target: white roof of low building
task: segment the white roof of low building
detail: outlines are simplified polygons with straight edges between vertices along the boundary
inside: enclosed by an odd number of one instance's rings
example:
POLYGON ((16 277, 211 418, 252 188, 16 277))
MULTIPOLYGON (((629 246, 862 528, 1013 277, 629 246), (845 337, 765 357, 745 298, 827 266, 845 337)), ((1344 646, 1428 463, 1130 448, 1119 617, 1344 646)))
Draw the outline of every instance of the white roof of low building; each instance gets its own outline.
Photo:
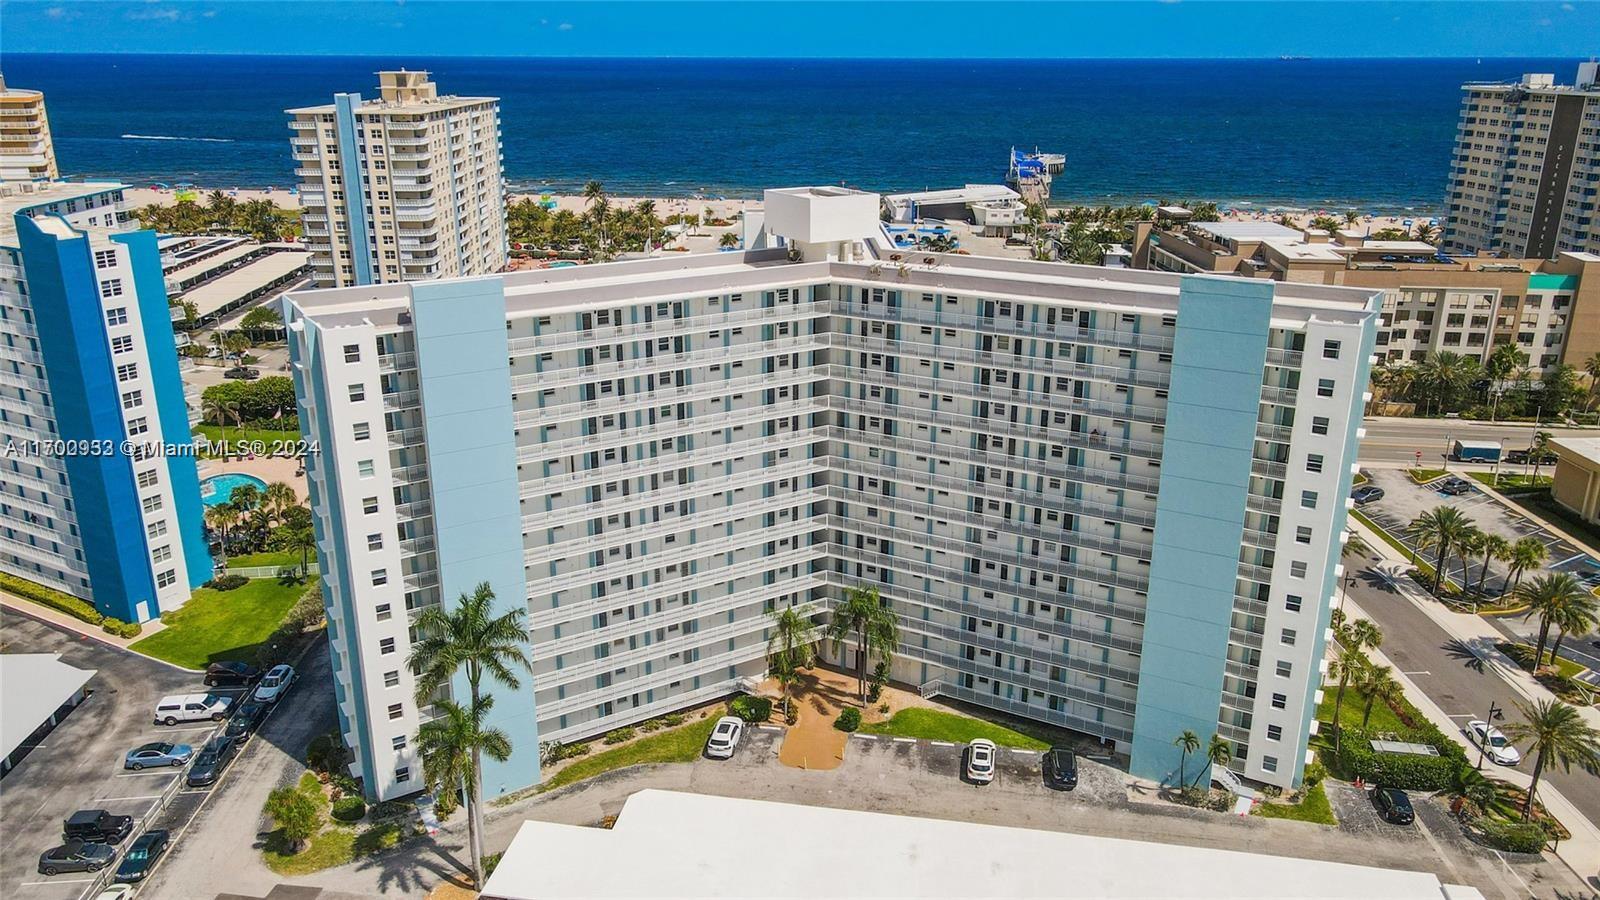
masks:
POLYGON ((1273 238, 1262 241, 1262 244, 1290 260, 1303 261, 1316 261, 1341 262, 1346 258, 1336 251, 1332 245, 1325 243, 1308 243, 1298 239, 1279 239, 1273 238))
POLYGON ((863 898, 1161 898, 1264 900, 1385 898, 1389 900, 1483 899, 1473 888, 1445 887, 1433 874, 1056 832, 712 796, 649 789, 631 795, 612 830, 532 821, 525 822, 481 895, 496 900, 546 900, 550 898, 811 898, 848 895, 863 898), (749 867, 731 847, 757 836, 788 836, 799 850, 779 864, 749 867))
POLYGON ((198 317, 208 316, 238 299, 308 264, 312 254, 305 251, 281 251, 266 255, 245 265, 236 268, 183 294, 181 299, 196 304, 198 317))
POLYGON ((1558 435, 1552 437, 1550 441, 1551 446, 1563 457, 1570 456, 1581 458, 1592 466, 1600 464, 1600 438, 1588 437, 1575 437, 1558 435))
POLYGON ((1260 221, 1217 221, 1211 222, 1189 223, 1191 227, 1223 240, 1261 240, 1274 239, 1303 241, 1303 235, 1301 231, 1272 222, 1260 221))
POLYGON ((1020 199, 1020 194, 1005 185, 993 184, 968 184, 961 188, 934 190, 886 195, 884 199, 889 203, 896 206, 910 202, 922 204, 951 203, 956 202, 973 203, 991 201, 1020 199))
POLYGON ((8 654, 0 654, 0 758, 7 757, 53 713, 76 693, 96 674, 96 670, 83 670, 61 662, 59 653, 8 654))

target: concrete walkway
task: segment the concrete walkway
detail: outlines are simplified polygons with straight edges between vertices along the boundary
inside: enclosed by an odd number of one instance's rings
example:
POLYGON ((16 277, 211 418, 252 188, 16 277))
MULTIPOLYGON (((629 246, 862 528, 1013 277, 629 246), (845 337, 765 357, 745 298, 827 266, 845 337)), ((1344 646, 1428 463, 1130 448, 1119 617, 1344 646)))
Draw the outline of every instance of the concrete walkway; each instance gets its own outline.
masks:
MULTIPOLYGON (((0 590, 0 605, 90 639, 122 649, 129 649, 132 644, 162 630, 164 626, 158 618, 145 623, 139 636, 132 638, 114 636, 95 626, 53 608, 5 592, 0 590)), ((155 660, 176 668, 182 668, 160 660, 155 660)))
MULTIPOLYGON (((1499 630, 1479 616, 1454 612, 1432 598, 1404 575, 1410 567, 1408 561, 1378 536, 1351 517, 1349 526, 1385 559, 1378 568, 1402 597, 1480 658, 1486 667, 1529 702, 1557 698, 1494 646, 1505 639, 1499 630)), ((1561 795, 1555 787, 1542 780, 1537 797, 1572 833, 1572 839, 1560 843, 1556 854, 1584 879, 1600 876, 1600 828, 1561 795)), ((1474 755, 1478 750, 1460 734, 1462 725, 1456 722, 1411 680, 1398 665, 1394 667, 1395 678, 1404 686, 1407 696, 1433 723, 1474 755)), ((1531 781, 1530 775, 1519 770, 1499 768, 1496 776, 1525 789, 1531 781)), ((1592 726, 1600 729, 1600 711, 1588 706, 1579 711, 1592 726)), ((1353 601, 1345 601, 1345 614, 1353 618, 1368 618, 1353 601)), ((1371 653, 1380 663, 1389 664, 1388 658, 1379 651, 1371 653)))

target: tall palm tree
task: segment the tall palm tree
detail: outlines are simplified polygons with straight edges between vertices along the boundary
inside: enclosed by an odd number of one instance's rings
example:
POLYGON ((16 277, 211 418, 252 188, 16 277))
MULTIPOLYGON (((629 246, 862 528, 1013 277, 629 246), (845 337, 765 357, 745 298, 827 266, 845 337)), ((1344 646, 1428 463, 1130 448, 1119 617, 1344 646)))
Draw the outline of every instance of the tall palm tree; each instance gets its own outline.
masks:
POLYGON ((1368 619, 1361 619, 1351 622, 1347 630, 1347 639, 1343 641, 1346 648, 1360 653, 1363 649, 1376 649, 1382 645, 1384 637, 1382 630, 1377 624, 1368 619))
POLYGON ((1406 531, 1412 537, 1419 550, 1433 549, 1437 552, 1436 570, 1433 592, 1437 595, 1440 590, 1451 553, 1470 532, 1476 530, 1471 520, 1454 507, 1441 506, 1419 516, 1408 525, 1406 531))
POLYGON ((1485 532, 1479 548, 1483 555, 1482 566, 1476 590, 1477 594, 1481 597, 1484 591, 1484 586, 1490 570, 1490 561, 1508 562, 1512 554, 1512 543, 1500 535, 1485 532))
POLYGON ((1504 389, 1504 383, 1515 371, 1527 363, 1528 355, 1515 344, 1507 343, 1499 346, 1492 351, 1484 365, 1484 369, 1489 381, 1489 388, 1494 396, 1491 410, 1491 422, 1496 418, 1498 403, 1504 389))
POLYGON ((1372 709, 1376 700, 1382 700, 1386 703, 1393 701, 1401 695, 1400 684, 1394 679, 1392 667, 1370 664, 1363 668, 1356 682, 1356 688, 1365 699, 1361 729, 1365 730, 1368 726, 1372 709))
POLYGON ((1341 556, 1347 556, 1366 557, 1372 553, 1372 549, 1365 539, 1351 531, 1341 550, 1341 556))
POLYGON ((867 662, 870 655, 877 652, 886 663, 891 662, 898 640, 898 624, 892 609, 882 603, 877 588, 869 586, 847 589, 843 600, 834 610, 826 632, 837 654, 842 652, 845 639, 852 636, 856 637, 858 682, 862 703, 866 701, 867 662))
POLYGON ((1508 573, 1507 584, 1502 586, 1501 595, 1520 588, 1523 574, 1527 571, 1536 569, 1543 565, 1548 558, 1548 550, 1545 544, 1533 537, 1519 538, 1512 546, 1508 563, 1508 573))
MULTIPOLYGON (((486 716, 493 704, 493 696, 485 695, 475 699, 469 709, 449 700, 439 700, 434 704, 439 716, 419 726, 417 744, 427 782, 437 791, 448 791, 463 783, 476 785, 481 783, 481 761, 483 756, 502 762, 510 758, 512 747, 510 740, 503 730, 484 726, 486 716)), ((474 886, 482 889, 484 878, 479 831, 470 836, 474 886)))
POLYGON ((289 534, 285 549, 292 551, 298 551, 302 554, 301 575, 302 579, 309 575, 309 554, 316 546, 314 530, 310 527, 299 527, 293 529, 289 534))
POLYGON ((1342 699, 1347 687, 1352 679, 1359 679, 1361 673, 1368 664, 1367 659, 1360 653, 1348 650, 1328 663, 1328 677, 1337 680, 1336 699, 1332 724, 1336 753, 1341 735, 1340 723, 1342 711, 1342 699))
POLYGON ((240 405, 235 401, 214 397, 206 397, 202 395, 202 416, 215 422, 219 426, 221 442, 226 446, 226 426, 230 418, 240 425, 240 405))
POLYGON ((1588 634, 1600 625, 1600 600, 1591 592, 1585 592, 1570 603, 1558 610, 1552 621, 1558 631, 1551 653, 1551 665, 1558 665, 1560 647, 1566 636, 1581 637, 1588 634))
POLYGON ((1600 352, 1596 352, 1584 361, 1583 369, 1589 377, 1589 389, 1591 406, 1600 392, 1600 352))
POLYGON ((1180 788, 1187 785, 1186 774, 1186 762, 1187 756, 1198 751, 1201 745, 1200 737, 1192 730, 1186 729, 1174 740, 1174 746, 1180 748, 1180 773, 1179 784, 1180 788))
POLYGON ((253 484, 243 484, 233 489, 228 501, 242 512, 247 514, 261 508, 264 498, 262 490, 253 484))
MULTIPOLYGON (((470 708, 476 711, 482 698, 481 683, 484 673, 513 690, 521 686, 515 670, 532 671, 527 652, 526 608, 519 606, 494 615, 494 592, 486 581, 469 593, 463 593, 451 609, 442 603, 427 607, 417 617, 413 628, 419 637, 413 644, 406 664, 416 676, 416 697, 419 707, 432 704, 436 692, 464 670, 469 690, 470 708)), ((467 800, 475 884, 482 885, 481 761, 475 749, 467 800)))
POLYGON ((1518 588, 1516 598, 1530 606, 1524 620, 1536 614, 1541 618, 1534 662, 1535 672, 1543 663, 1543 653, 1547 643, 1551 626, 1569 612, 1573 607, 1582 606, 1593 614, 1595 598, 1573 575, 1566 573, 1547 573, 1518 588))
POLYGON ((770 613, 772 632, 767 645, 767 659, 769 669, 778 681, 783 692, 784 712, 787 717, 790 709, 790 690, 800 670, 811 666, 814 661, 813 629, 810 621, 792 606, 770 613))
MULTIPOLYGON (((1233 756, 1231 743, 1215 734, 1211 737, 1206 749, 1205 754, 1208 766, 1217 766, 1226 767, 1231 760, 1233 756)), ((1201 776, 1197 774, 1197 782, 1201 776)))
POLYGON ((268 484, 264 494, 264 504, 274 519, 280 521, 285 511, 299 504, 298 496, 294 488, 286 482, 279 481, 268 484))
POLYGON ((228 529, 237 521, 239 514, 231 505, 224 503, 205 508, 204 518, 207 525, 217 532, 222 546, 226 549, 228 529))
POLYGON ((1533 464, 1531 483, 1537 484, 1542 459, 1549 451, 1549 443, 1552 436, 1549 431, 1535 431, 1530 448, 1529 456, 1533 464))
POLYGON ((1531 752, 1535 755, 1535 763, 1522 812, 1524 821, 1530 818, 1537 788, 1546 765, 1550 763, 1560 766, 1563 772, 1569 772, 1573 763, 1592 773, 1600 772, 1600 734, 1584 720, 1576 709, 1557 700, 1540 700, 1530 705, 1516 704, 1526 721, 1511 723, 1502 729, 1507 738, 1515 742, 1527 741, 1531 752))
POLYGON ((1463 566, 1462 579, 1463 592, 1471 585, 1470 566, 1474 558, 1481 552, 1485 537, 1484 533, 1474 525, 1457 543, 1456 550, 1463 566))

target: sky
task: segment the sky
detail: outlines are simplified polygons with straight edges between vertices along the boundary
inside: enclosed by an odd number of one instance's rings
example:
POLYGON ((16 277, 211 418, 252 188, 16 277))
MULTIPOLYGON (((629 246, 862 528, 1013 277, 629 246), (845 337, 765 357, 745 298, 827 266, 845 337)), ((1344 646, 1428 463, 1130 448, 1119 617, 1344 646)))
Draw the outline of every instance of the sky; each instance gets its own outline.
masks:
POLYGON ((182 0, 0 0, 0 46, 4 52, 145 53, 598 57, 957 58, 1205 58, 1302 56, 1315 57, 1587 57, 1600 52, 1600 3, 1593 0, 1493 2, 1357 2, 1353 0, 1238 2, 1231 0, 1111 0, 1076 3, 934 0, 858 0, 854 2, 680 2, 673 0, 622 2, 497 2, 433 0, 182 0))

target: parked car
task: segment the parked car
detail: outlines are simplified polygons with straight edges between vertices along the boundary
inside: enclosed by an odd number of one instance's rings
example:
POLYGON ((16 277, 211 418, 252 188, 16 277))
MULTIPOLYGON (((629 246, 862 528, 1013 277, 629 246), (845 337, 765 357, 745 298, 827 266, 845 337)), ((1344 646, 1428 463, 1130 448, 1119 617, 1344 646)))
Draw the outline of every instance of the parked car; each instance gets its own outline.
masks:
POLYGON ((175 725, 182 722, 213 720, 220 721, 227 715, 232 702, 228 697, 207 693, 169 695, 158 702, 155 714, 155 724, 175 725))
POLYGON ((1452 477, 1441 482, 1437 489, 1442 493, 1449 495, 1456 496, 1462 495, 1470 492, 1471 487, 1470 483, 1463 479, 1452 477))
POLYGON ((191 767, 186 778, 187 785, 191 787, 201 787, 213 784, 237 754, 237 741, 224 735, 212 738, 202 749, 191 767))
POLYGON ((127 837, 133 827, 133 817, 124 815, 114 815, 103 809, 78 810, 64 821, 62 832, 64 840, 69 843, 75 841, 86 843, 115 844, 127 837))
POLYGON ((157 860, 167 849, 170 836, 168 830, 157 829, 148 831, 141 835, 130 845, 114 875, 114 882, 131 883, 143 880, 150 872, 157 860))
POLYGON ((1528 465, 1536 461, 1541 465, 1554 465, 1557 461, 1558 455, 1552 452, 1547 451, 1535 460, 1531 448, 1508 451, 1503 462, 1510 464, 1528 465))
POLYGON ((1503 734, 1498 728, 1482 720, 1471 720, 1468 724, 1468 732, 1474 742, 1485 750, 1488 757, 1498 764, 1508 766, 1517 765, 1521 760, 1520 752, 1503 734))
POLYGON ((1072 749, 1064 747, 1052 747, 1043 757, 1042 767, 1046 784, 1053 789, 1070 791, 1076 787, 1078 780, 1078 770, 1075 753, 1072 749))
POLYGON ((1408 825, 1414 822, 1414 811, 1408 796, 1400 789, 1379 787, 1374 790, 1374 802, 1385 820, 1392 824, 1408 825))
POLYGON ((260 680, 252 696, 257 702, 266 703, 274 703, 282 697, 289 689, 295 679, 296 674, 292 667, 285 664, 280 664, 271 668, 260 680))
POLYGON ((116 850, 105 843, 87 843, 76 840, 70 840, 63 844, 45 851, 39 858, 38 872, 49 877, 64 872, 94 872, 104 868, 115 860, 116 850))
POLYGON ((188 763, 194 752, 190 745, 167 742, 152 742, 129 751, 125 757, 124 768, 136 771, 149 767, 164 766, 180 767, 188 763))
POLYGON ((1364 504, 1382 499, 1385 494, 1383 489, 1371 484, 1367 484, 1358 487, 1353 490, 1351 496, 1357 504, 1364 504))
POLYGON ((238 366, 224 371, 224 377, 228 379, 247 380, 257 380, 260 376, 260 370, 254 367, 238 366))
POLYGON ((731 758, 742 736, 744 724, 741 719, 731 716, 725 716, 719 719, 707 741, 705 752, 708 757, 718 759, 731 758))
POLYGON ((224 735, 242 744, 258 729, 271 705, 251 699, 240 704, 228 721, 224 735))
POLYGON ((979 784, 985 784, 993 781, 996 769, 997 748, 994 742, 980 738, 972 741, 967 748, 966 774, 969 780, 979 784))
POLYGON ((210 664, 206 671, 204 682, 206 686, 244 686, 255 682, 260 676, 260 670, 243 662, 225 661, 210 664))
POLYGON ((96 895, 94 900, 131 900, 134 893, 134 888, 131 884, 121 883, 113 883, 96 895))

